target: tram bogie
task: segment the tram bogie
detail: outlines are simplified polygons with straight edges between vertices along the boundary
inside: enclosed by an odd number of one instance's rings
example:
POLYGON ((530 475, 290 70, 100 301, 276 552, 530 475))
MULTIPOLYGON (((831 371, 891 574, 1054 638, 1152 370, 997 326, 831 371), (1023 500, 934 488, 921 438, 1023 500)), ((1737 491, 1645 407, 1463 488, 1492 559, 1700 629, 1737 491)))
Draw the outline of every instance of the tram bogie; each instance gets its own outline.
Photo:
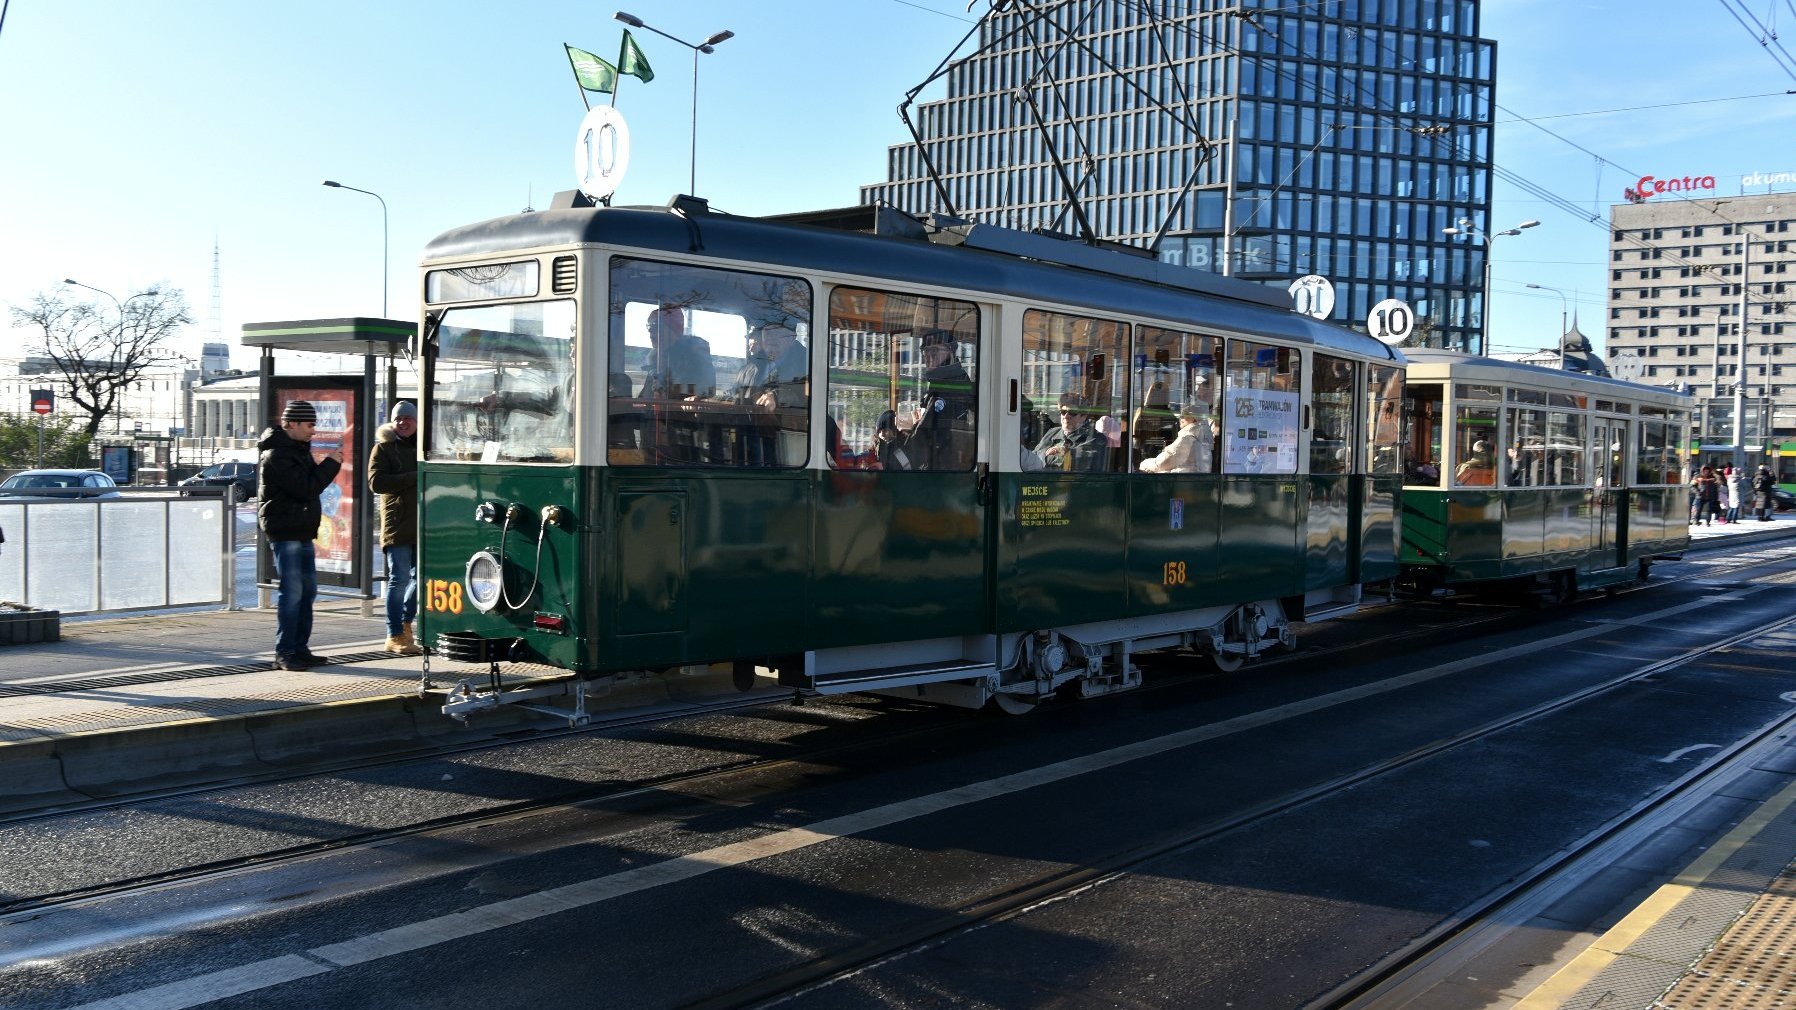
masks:
POLYGON ((1688 544, 1688 495, 1679 447, 1686 443, 1691 407, 1689 396, 1661 388, 1449 352, 1418 351, 1410 353, 1405 396, 1407 443, 1399 585, 1425 596, 1441 590, 1512 592, 1541 603, 1563 603, 1588 590, 1610 588, 1643 578, 1653 559, 1677 553, 1688 544))
POLYGON ((1293 642, 1291 624, 1352 611, 1364 585, 1397 574, 1402 356, 1372 339, 1292 313, 1277 290, 1032 236, 941 221, 910 222, 894 236, 716 215, 689 204, 674 210, 583 208, 519 215, 447 233, 426 251, 420 634, 433 657, 539 664, 589 678, 702 663, 719 663, 744 685, 764 666, 799 693, 879 692, 971 707, 1023 711, 1049 698, 1096 696, 1137 686, 1142 649, 1187 648, 1228 669, 1293 642))

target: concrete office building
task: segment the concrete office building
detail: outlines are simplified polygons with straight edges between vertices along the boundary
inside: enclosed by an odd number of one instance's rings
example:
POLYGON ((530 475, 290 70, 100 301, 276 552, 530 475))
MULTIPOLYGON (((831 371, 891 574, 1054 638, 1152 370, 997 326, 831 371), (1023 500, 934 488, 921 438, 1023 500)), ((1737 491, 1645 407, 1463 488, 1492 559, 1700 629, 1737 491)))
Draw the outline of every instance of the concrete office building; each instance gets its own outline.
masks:
POLYGON ((1642 193, 1611 209, 1610 278, 1606 355, 1610 360, 1638 358, 1637 381, 1658 385, 1688 385, 1703 411, 1698 436, 1703 445, 1732 444, 1732 384, 1743 378, 1746 390, 1749 443, 1764 445, 1764 417, 1768 412, 1771 442, 1796 441, 1796 226, 1796 192, 1713 198, 1714 178, 1696 177, 1688 192, 1642 193))
POLYGON ((919 107, 916 125, 949 199, 943 204, 917 143, 896 144, 888 153, 887 181, 862 187, 863 203, 883 201, 914 213, 949 210, 971 219, 1014 227, 1077 231, 1050 151, 1059 151, 1096 236, 1153 249, 1163 260, 1283 286, 1308 273, 1326 276, 1335 286, 1334 320, 1363 328, 1371 307, 1388 296, 1408 301, 1420 322, 1416 343, 1479 350, 1487 237, 1513 224, 1488 220, 1495 46, 1479 37, 1476 0, 1340 0, 1296 5, 1266 0, 1139 5, 1109 0, 1073 0, 1044 8, 1038 21, 1026 6, 985 20, 977 52, 953 65, 946 75, 947 97, 919 107), (1442 234, 1469 218, 1472 234, 1442 234))

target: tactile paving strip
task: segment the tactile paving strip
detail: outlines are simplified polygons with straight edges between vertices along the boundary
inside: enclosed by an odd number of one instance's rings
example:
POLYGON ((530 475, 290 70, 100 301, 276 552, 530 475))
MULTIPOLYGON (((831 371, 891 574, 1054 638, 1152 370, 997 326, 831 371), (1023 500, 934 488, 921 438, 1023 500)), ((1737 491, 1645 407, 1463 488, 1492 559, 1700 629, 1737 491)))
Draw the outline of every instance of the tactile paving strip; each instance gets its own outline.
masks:
POLYGON ((1555 1005, 1566 1010, 1649 1008, 1656 1010, 1753 1010, 1763 1007, 1796 1008, 1796 939, 1791 936, 1792 917, 1796 915, 1796 881, 1791 880, 1789 854, 1796 849, 1796 806, 1786 806, 1700 880, 1682 881, 1692 889, 1613 957, 1594 977, 1555 1005), (1756 936, 1737 929, 1775 883, 1790 901, 1780 902, 1782 923, 1782 932, 1756 936), (1721 959, 1758 966, 1758 976, 1718 970, 1721 959))
POLYGON ((1654 1005, 1669 1010, 1764 1010, 1796 1007, 1796 873, 1789 867, 1699 962, 1654 1005))

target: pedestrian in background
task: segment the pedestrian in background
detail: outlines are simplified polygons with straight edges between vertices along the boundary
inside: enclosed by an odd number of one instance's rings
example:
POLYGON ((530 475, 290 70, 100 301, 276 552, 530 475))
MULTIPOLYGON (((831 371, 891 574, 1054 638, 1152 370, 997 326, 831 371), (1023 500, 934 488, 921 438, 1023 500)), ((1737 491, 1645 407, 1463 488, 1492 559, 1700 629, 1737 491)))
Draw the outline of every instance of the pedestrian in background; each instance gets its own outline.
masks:
POLYGON ((1726 522, 1735 523, 1740 522, 1742 510, 1746 505, 1750 488, 1750 479, 1742 468, 1737 468, 1730 465, 1726 470, 1727 500, 1726 522))
POLYGON ((317 588, 314 543, 322 517, 321 494, 334 480, 342 464, 332 455, 315 461, 310 444, 316 429, 317 413, 311 402, 294 399, 283 408, 279 426, 266 429, 260 437, 258 527, 269 546, 278 578, 275 668, 283 670, 306 670, 323 660, 308 649, 317 588))
POLYGON ((1772 492, 1776 485, 1776 481, 1766 465, 1761 465, 1752 481, 1752 489, 1755 494, 1756 518, 1762 522, 1769 521, 1773 505, 1772 492))
POLYGON ((1692 519, 1692 524, 1712 525, 1715 518, 1720 515, 1721 483, 1712 465, 1704 465, 1692 483, 1693 497, 1697 505, 1697 510, 1692 519))
POLYGON ((368 489, 377 495, 380 536, 387 574, 385 601, 386 631, 385 651, 399 655, 418 655, 422 651, 415 641, 412 628, 416 613, 417 446, 415 405, 403 400, 394 405, 389 423, 378 428, 368 474, 368 489))

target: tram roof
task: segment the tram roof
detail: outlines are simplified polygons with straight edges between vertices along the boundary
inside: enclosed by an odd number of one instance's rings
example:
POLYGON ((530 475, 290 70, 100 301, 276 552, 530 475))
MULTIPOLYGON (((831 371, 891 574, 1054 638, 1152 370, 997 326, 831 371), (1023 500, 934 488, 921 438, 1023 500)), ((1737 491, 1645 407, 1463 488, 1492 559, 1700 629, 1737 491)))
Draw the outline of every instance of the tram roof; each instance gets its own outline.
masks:
POLYGON ((425 265, 521 252, 597 244, 708 257, 739 264, 845 274, 1058 305, 1074 305, 1097 312, 1142 316, 1192 328, 1229 330, 1401 363, 1404 355, 1364 334, 1295 313, 1278 289, 1068 241, 986 225, 919 220, 885 209, 882 216, 872 208, 795 215, 787 219, 746 217, 711 211, 691 200, 676 208, 648 207, 553 209, 492 219, 445 231, 424 248, 425 265), (856 223, 875 220, 896 231, 873 233, 854 229, 856 223))
POLYGON ((1664 387, 1641 384, 1615 378, 1568 371, 1456 351, 1417 348, 1405 350, 1409 379, 1451 379, 1457 381, 1481 381, 1573 390, 1594 395, 1660 403, 1665 405, 1688 407, 1692 401, 1690 395, 1664 387))

